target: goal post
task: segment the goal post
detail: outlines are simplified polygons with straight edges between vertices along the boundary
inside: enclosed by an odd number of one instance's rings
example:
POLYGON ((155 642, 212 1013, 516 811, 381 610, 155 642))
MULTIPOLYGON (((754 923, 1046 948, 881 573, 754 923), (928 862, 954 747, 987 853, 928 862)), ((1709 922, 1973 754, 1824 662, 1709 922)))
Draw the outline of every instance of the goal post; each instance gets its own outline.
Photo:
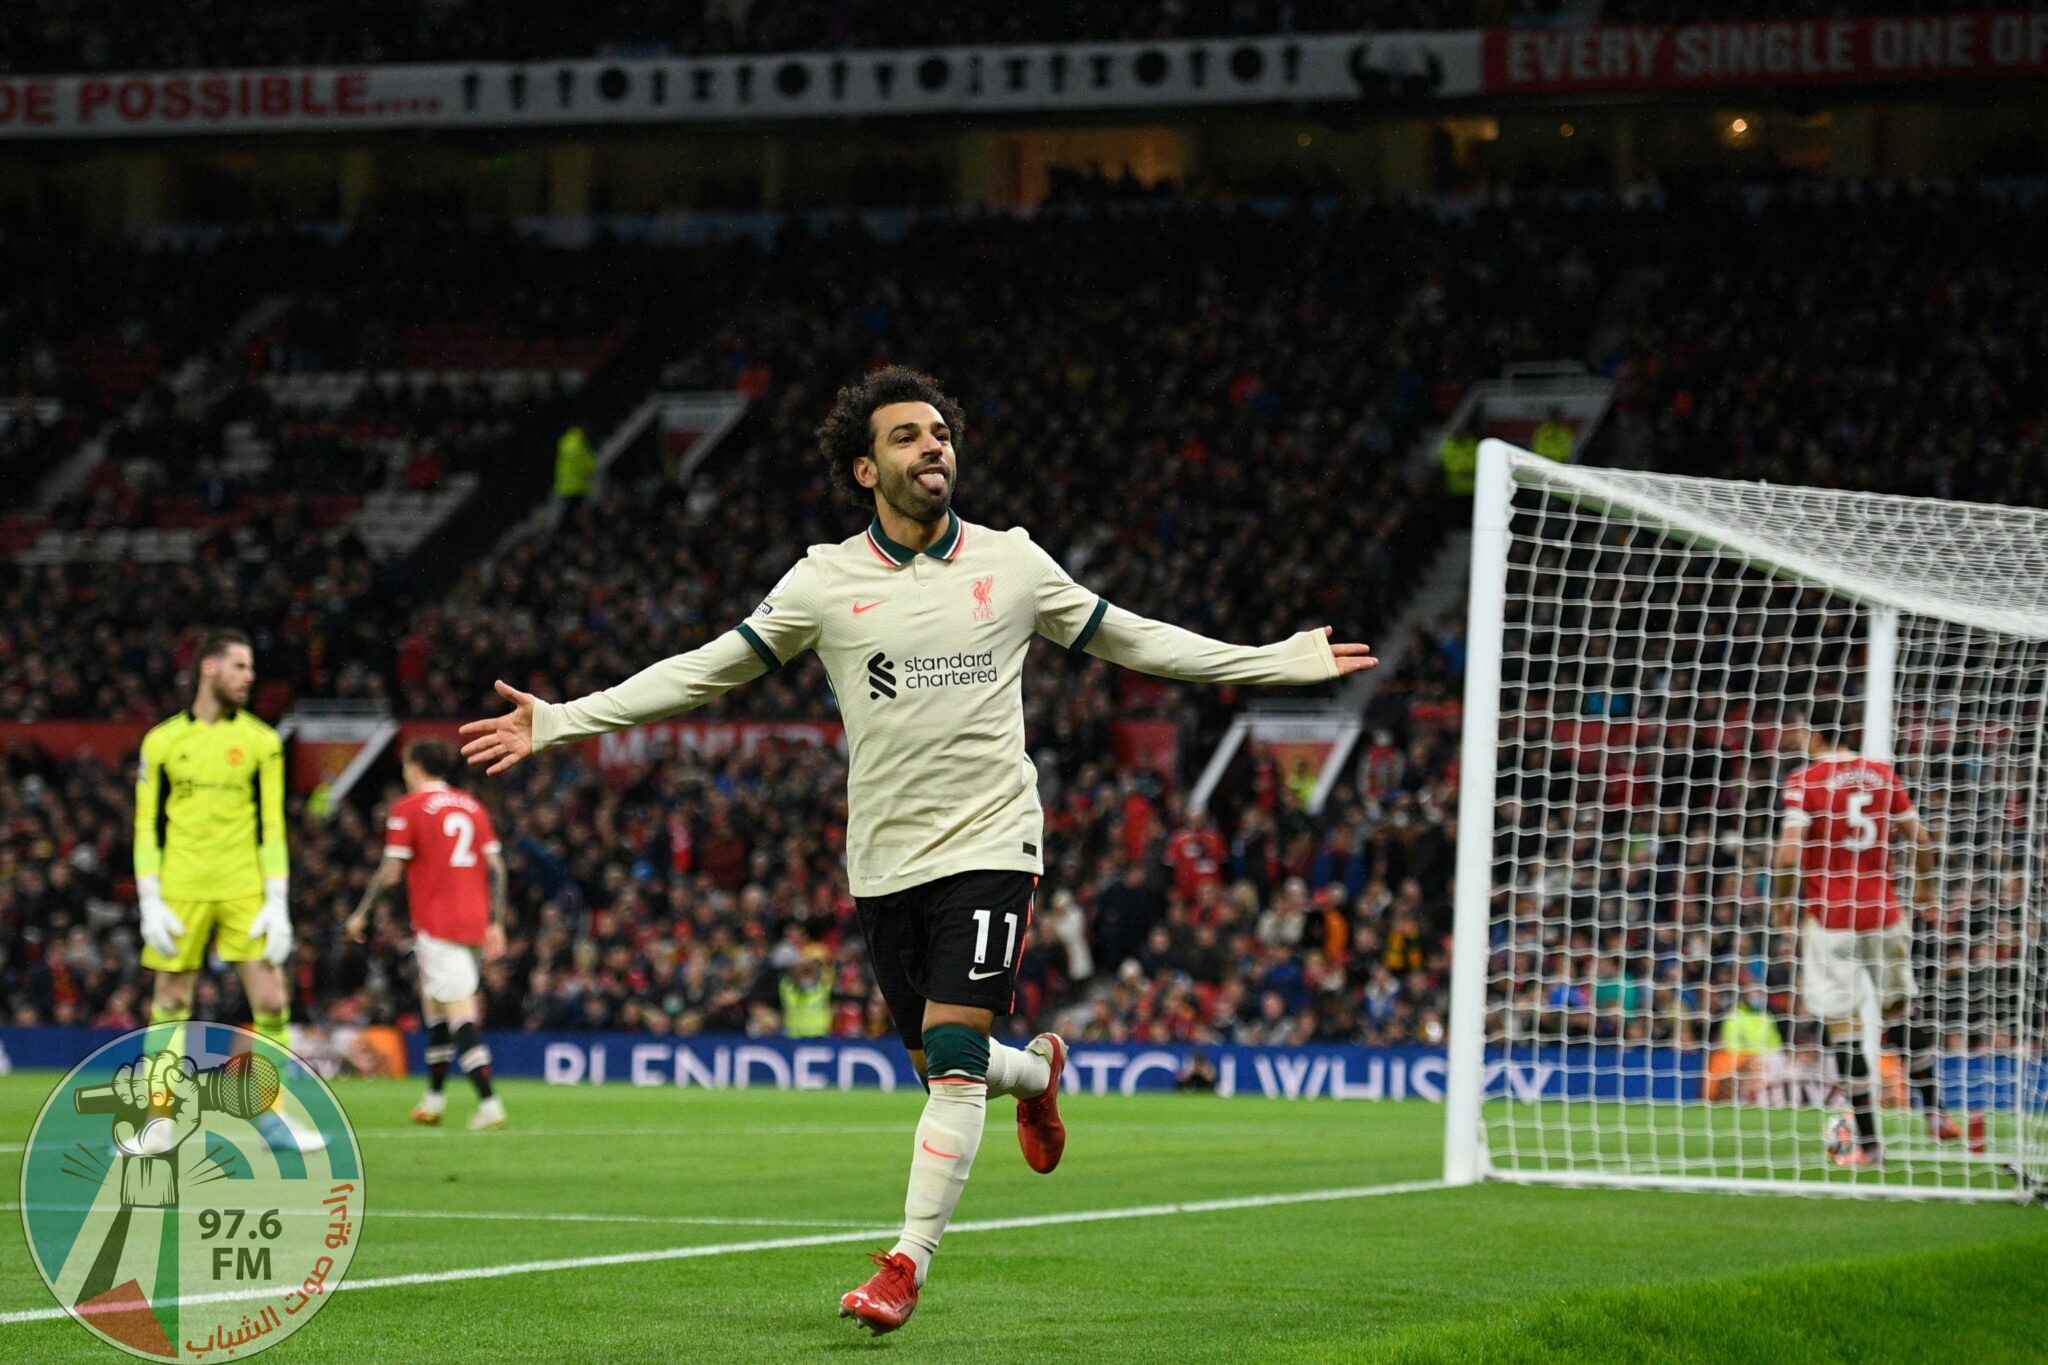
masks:
POLYGON ((2048 798, 2043 703, 2048 691, 2048 511, 1560 465, 1490 440, 1481 444, 1473 517, 1445 1117, 1445 1178, 1898 1197, 2021 1198, 2048 1181, 2048 798), (1843 1171, 1829 1162, 1822 1130, 1845 1105, 1821 1026, 1802 1002, 1799 893, 1771 871, 1784 779, 1805 757, 1781 751, 1781 730, 1807 715, 1840 716, 1844 746, 1895 767, 1939 854, 1932 874, 1893 858, 1910 943, 1915 1021, 1933 1028, 1932 1047, 1887 1049, 1874 990, 1864 999, 1862 1038, 1874 1065, 1885 1166, 1843 1171), (1914 1075, 1931 1057, 1941 1105, 1962 1132, 1947 1140, 1919 1101, 1914 1075))

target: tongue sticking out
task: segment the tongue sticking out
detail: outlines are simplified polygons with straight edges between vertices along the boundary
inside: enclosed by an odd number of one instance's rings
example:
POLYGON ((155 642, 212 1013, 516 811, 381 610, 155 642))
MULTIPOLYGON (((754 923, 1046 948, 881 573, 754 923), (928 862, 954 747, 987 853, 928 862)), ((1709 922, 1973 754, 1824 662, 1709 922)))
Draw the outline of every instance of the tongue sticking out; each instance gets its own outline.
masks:
POLYGON ((943 494, 946 487, 945 476, 941 470, 931 469, 918 474, 916 481, 921 489, 934 496, 943 494))

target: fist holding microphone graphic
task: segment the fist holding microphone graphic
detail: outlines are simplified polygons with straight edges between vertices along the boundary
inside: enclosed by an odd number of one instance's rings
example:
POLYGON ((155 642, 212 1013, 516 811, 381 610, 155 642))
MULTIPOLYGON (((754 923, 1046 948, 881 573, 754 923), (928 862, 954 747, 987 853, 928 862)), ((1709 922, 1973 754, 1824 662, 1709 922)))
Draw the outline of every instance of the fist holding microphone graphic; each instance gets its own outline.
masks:
POLYGON ((235 1054, 218 1066, 199 1071, 191 1058, 167 1049, 118 1067, 107 1085, 83 1087, 73 1093, 77 1113, 117 1115, 113 1128, 114 1148, 126 1159, 122 1164, 122 1203, 165 1207, 176 1203, 175 1167, 169 1157, 199 1129, 202 1109, 245 1119, 255 1118, 274 1102, 281 1086, 276 1068, 268 1059, 249 1053, 235 1054))

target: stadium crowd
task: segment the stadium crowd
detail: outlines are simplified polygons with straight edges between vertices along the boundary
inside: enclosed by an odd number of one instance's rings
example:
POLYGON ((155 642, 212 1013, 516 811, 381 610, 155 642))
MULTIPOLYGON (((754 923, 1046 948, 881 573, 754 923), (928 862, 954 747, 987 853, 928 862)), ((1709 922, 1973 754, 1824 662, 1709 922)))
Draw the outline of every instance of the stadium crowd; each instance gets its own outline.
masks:
MULTIPOLYGON (((1088 760, 1048 795, 1047 878, 1020 970, 1017 1032, 1056 1024, 1083 1039, 1200 1042, 1437 1041, 1446 1005, 1454 746, 1431 725, 1404 748, 1385 733, 1317 820, 1269 767, 1225 829, 1187 810, 1150 775, 1088 760)), ((843 869, 843 760, 833 749, 769 743, 750 753, 668 758, 615 785, 579 750, 547 757, 484 789, 506 844, 516 911, 507 957, 485 970, 491 1028, 777 1032, 792 991, 830 990, 829 1031, 848 1036, 883 1036, 887 1017, 866 976, 843 869)), ((16 1023, 123 1025, 147 997, 126 883, 132 809, 127 775, 86 756, 65 761, 16 746, 0 794, 0 985, 16 1023)), ((331 1026, 407 1020, 417 1009, 402 920, 384 926, 365 949, 341 932, 381 848, 381 813, 344 801, 319 820, 294 801, 291 837, 298 945, 291 967, 302 1022, 331 1026)), ((215 967, 202 976, 199 1016, 232 1019, 241 1005, 233 972, 215 967)), ((1451 680, 1456 650, 1437 646, 1433 676, 1451 680)), ((1426 666, 1408 676, 1415 695, 1436 687, 1426 666)), ((1406 731, 1406 699, 1388 722, 1406 731)))
MULTIPOLYGON (((726 317, 671 368, 674 384, 750 392, 755 415, 689 489, 623 483, 555 525, 514 530, 451 594, 416 608, 404 565, 379 565, 303 498, 210 543, 191 565, 9 566, 0 582, 0 714, 153 719, 182 704, 176 623, 197 600, 256 633, 259 669, 304 696, 387 697, 406 715, 474 715, 498 675, 560 697, 603 686, 738 619, 807 542, 844 537, 862 516, 831 501, 808 436, 836 381, 884 359, 935 365, 968 405, 960 507, 974 520, 1025 523, 1071 570, 1119 603, 1231 638, 1261 639, 1324 620, 1371 639, 1447 517, 1397 471, 1467 380, 1512 359, 1587 352, 1613 278, 1650 260, 1671 267, 1622 318, 1608 364, 1623 387, 1609 439, 1625 463, 1820 482, 1851 479, 1831 451, 1863 451, 1854 483, 2038 502, 2043 424, 2023 338, 2042 328, 2042 295, 2027 267, 2026 201, 1967 186, 1803 201, 1801 191, 1630 203, 1595 195, 1416 207, 1105 205, 1022 220, 934 216, 890 241, 852 223, 790 227, 771 249, 716 247, 726 317), (1385 269, 1342 269, 1360 239, 1384 248, 1385 269), (1785 247, 1782 271, 1744 246, 1767 238, 1785 247), (1258 530, 1285 515, 1301 527, 1279 544, 1258 530), (1915 413, 1912 423, 1875 423, 1880 402, 1915 413)), ((1212 734, 1229 696, 1161 687, 1089 661, 1037 658, 1026 708, 1051 826, 1043 914, 1027 953, 1020 1025, 1057 1019, 1083 1037, 1428 1039, 1441 1027, 1455 751, 1440 704, 1454 693, 1463 646, 1447 622, 1418 639, 1354 780, 1313 821, 1275 775, 1212 830, 1113 754, 1114 720, 1157 715, 1212 734)), ((495 1027, 768 1028, 811 970, 832 987, 836 1028, 878 1027, 847 931, 836 760, 823 752, 776 751, 703 763, 669 759, 618 790, 573 756, 491 789, 509 838, 521 911, 513 955, 490 974, 495 1027)), ((1721 822, 1757 816, 1692 805, 1695 792, 1769 789, 1755 756, 1596 832, 1552 827, 1539 789, 1509 795, 1535 812, 1526 853, 1592 838, 1616 885, 1522 887, 1500 921, 1539 925, 1514 976, 1539 994, 1496 1002, 1502 1029, 1701 1042, 1751 984, 1782 999, 1792 971, 1786 937, 1754 893, 1754 829, 1731 863, 1721 822)), ((140 987, 124 908, 126 782, 104 768, 14 752, 0 800, 0 982, 20 1017, 118 1020, 140 987)), ((300 1000, 322 1022, 403 1017, 412 988, 392 937, 361 953, 337 932, 376 854, 374 813, 343 802, 331 822, 297 819, 300 1000)), ((405 258, 373 236, 333 252, 385 265, 389 283, 358 311, 311 288, 233 360, 237 420, 266 421, 255 379, 369 363, 408 293, 405 258)), ((602 335, 711 248, 604 247, 615 280, 568 304, 569 334, 602 335)), ((812 662, 736 693, 715 715, 829 716, 821 673, 812 662)), ((498 309, 487 281, 536 246, 501 242, 438 317, 498 309)), ((543 336, 554 327, 539 296, 492 314, 543 336)), ((508 434, 454 391, 409 400, 508 434)), ((201 1006, 232 1014, 235 986, 221 976, 201 1006)), ((468 270, 455 238, 433 268, 468 270)))
MULTIPOLYGON (((886 360, 931 367, 966 406, 959 501, 964 516, 1000 528, 1021 523, 1076 575, 1120 605, 1226 639, 1261 641, 1316 623, 1370 636, 1432 549, 1443 522, 1404 469, 1408 451, 1441 416, 1442 378, 1583 345, 1598 275, 1538 269, 1539 254, 1598 227, 1603 211, 1486 211, 1446 222, 1427 209, 1345 206, 1267 214, 1251 209, 1148 205, 1014 219, 967 215, 918 222, 893 242, 851 223, 789 229, 737 279, 743 306, 665 377, 668 388, 753 391, 760 401, 731 458, 705 468, 688 494, 616 488, 566 530, 518 533, 467 578, 433 624, 423 686, 404 695, 413 711, 448 714, 476 705, 502 671, 563 697, 606 686, 667 652, 708 638, 743 616, 807 545, 856 533, 863 514, 836 501, 815 455, 812 430, 843 378, 886 360), (1361 273, 1342 266, 1357 239, 1384 243, 1389 267, 1361 273), (1295 533, 1277 541, 1262 529, 1290 516, 1295 533)), ((1031 717, 1059 750, 1086 717, 1049 715, 1049 696, 1080 698, 1114 688, 1120 714, 1157 713, 1170 695, 1147 681, 1050 656, 1034 661, 1031 717)), ((822 714, 832 706, 819 669, 809 661, 722 703, 731 714, 822 714)))
MULTIPOLYGON (((2041 333, 2048 302, 2029 265, 2028 196, 1965 185, 1693 196, 1630 209, 1592 195, 1572 209, 1534 199, 1477 213, 1352 205, 1289 212, 1115 203, 1012 221, 933 216, 891 242, 852 224, 789 227, 773 248, 604 245, 576 254, 500 237, 419 239, 414 225, 377 225, 312 255, 307 285, 284 314, 224 359, 217 399, 196 418, 168 395, 130 411, 110 443, 153 458, 113 461, 57 514, 60 525, 154 524, 167 510, 224 523, 205 599, 258 634, 267 672, 303 695, 388 696, 407 714, 464 715, 483 703, 501 670, 565 696, 603 685, 740 617, 805 544, 842 537, 858 522, 809 471, 810 428, 840 378, 885 358, 934 365, 970 405, 962 507, 999 527, 1013 517, 1112 600, 1234 638, 1261 638, 1312 619, 1362 631, 1442 523, 1390 470, 1468 380, 1509 360, 1584 353, 1600 317, 1612 339, 1596 362, 1619 383, 1603 454, 1625 465, 2026 503, 2042 499, 2047 435, 2023 337, 2041 333), (504 402, 466 383, 362 392, 338 410, 285 409, 264 380, 388 362, 409 317, 452 327, 484 318, 513 339, 616 336, 678 280, 704 278, 705 343, 670 368, 670 383, 755 393, 755 414, 688 493, 616 486, 564 532, 516 532, 446 600, 412 604, 367 565, 335 572, 357 554, 339 520, 350 504, 310 498, 258 519, 277 489, 325 489, 333 498, 500 465, 541 397, 504 402), (328 570, 301 582, 344 629, 280 652, 285 617, 266 556, 315 555, 328 570), (232 422, 272 450, 269 476, 222 475, 215 456, 232 422), (1277 500, 1310 510, 1302 534, 1278 545, 1257 536, 1261 507, 1277 500), (1334 268, 1357 239, 1383 242, 1396 266, 1367 273, 1334 268), (1611 279, 1652 260, 1669 266, 1650 291, 1605 297, 1611 279), (492 292, 493 280, 547 274, 562 297, 492 292), (1260 579, 1221 570, 1251 558, 1278 562, 1260 579), (1072 284, 1056 296, 1023 285, 1045 271, 1072 284), (356 301, 341 282, 363 276, 389 284, 356 301), (125 470, 158 469, 147 500, 125 470)), ((147 618, 120 615, 125 566, 75 565, 0 580, 23 625, 0 649, 0 712, 18 718, 98 714, 102 680, 150 695, 133 666, 84 644, 108 624, 134 629, 121 656, 161 652, 147 618), (88 684, 51 693, 48 679, 82 671, 88 684)), ((780 715, 829 706, 820 673, 809 663, 730 705, 780 715)), ((1127 677, 1116 682, 1124 715, 1160 709, 1158 691, 1127 677)), ((1041 680, 1071 691, 1062 661, 1048 661, 1041 680)), ((155 705, 177 704, 159 672, 155 705)))
MULTIPOLYGON (((921 219, 892 241, 850 222, 811 228, 794 219, 773 248, 605 245, 575 254, 483 234, 468 249, 399 221, 314 249, 289 308, 220 358, 220 396, 197 418, 168 401, 128 417, 113 439, 160 449, 158 496, 137 500, 119 460, 62 519, 79 524, 148 524, 164 506, 197 507, 233 520, 198 566, 165 574, 253 633, 264 672, 302 696, 388 697, 407 715, 465 715, 488 702, 492 677, 507 674, 562 696, 605 685, 740 618, 806 544, 850 534, 861 515, 835 504, 808 450, 835 382, 887 357, 935 366, 970 405, 962 509, 998 527, 1016 520, 1115 601, 1233 639, 1266 639, 1308 623, 1369 631, 1441 529, 1397 467, 1464 381, 1505 361, 1582 349, 1602 277, 1572 243, 1612 237, 1629 215, 1612 207, 1435 209, 1335 205, 1270 214, 1246 208, 1106 204, 1025 221, 968 214, 921 219), (508 448, 519 407, 475 402, 467 390, 361 391, 350 407, 325 413, 284 408, 265 381, 381 363, 405 319, 495 319, 499 334, 544 336, 565 315, 572 333, 615 335, 683 280, 699 280, 706 340, 670 370, 671 384, 752 392, 756 414, 689 491, 617 486, 564 527, 516 531, 447 598, 414 604, 335 521, 350 505, 310 499, 275 516, 248 515, 281 485, 345 498, 429 466, 489 468, 508 448), (231 423, 271 448, 270 481, 219 476, 213 457, 231 423), (1399 268, 1361 273, 1343 266, 1359 233, 1398 249, 1399 268), (1308 508, 1301 534, 1277 542, 1259 534, 1261 508, 1308 508), (498 277, 550 280, 559 302, 491 285, 498 277), (283 590, 273 560, 320 563, 283 590), (1031 271, 1068 281, 1058 297, 1022 286, 1031 271), (1225 564, 1266 563, 1262 578, 1224 573, 1225 564), (345 280, 386 281, 354 297, 345 280)), ((131 566, 77 563, 0 575, 23 624, 0 651, 0 713, 21 719, 130 713, 98 709, 103 686, 153 687, 160 712, 179 705, 172 673, 139 668, 172 646, 152 602, 130 597, 131 566), (108 628, 123 632, 121 649, 86 648, 108 628)), ((731 703, 753 713, 797 714, 830 706, 820 673, 808 662, 731 703)), ((1123 715, 1162 710, 1161 690, 1129 677, 1116 682, 1123 715)), ((1047 660, 1039 682, 1072 696, 1066 662, 1047 660)))
POLYGON ((1671 216, 1667 273, 1629 310, 1624 340, 1608 360, 1620 383, 1613 426, 1614 463, 1631 468, 2034 506, 2048 504, 2048 429, 2035 342, 2048 335, 2048 286, 2033 265, 2040 187, 2000 187, 1965 181, 1947 185, 1788 186, 1771 193, 1709 197, 1671 216))
MULTIPOLYGON (((430 213, 409 206, 339 236, 253 232, 164 251, 106 247, 106 278, 132 285, 138 313, 86 290, 75 313, 25 287, 20 308, 0 320, 0 360, 12 361, 25 393, 65 393, 72 428, 102 435, 107 456, 47 511, 32 510, 36 480, 5 480, 0 525, 30 533, 182 528, 195 534, 189 562, 145 564, 102 556, 0 567, 9 630, 0 635, 0 714, 13 719, 161 716, 181 704, 171 662, 196 602, 253 633, 268 677, 298 696, 383 696, 394 681, 394 650, 416 593, 404 564, 374 564, 348 525, 362 495, 379 488, 433 489, 449 474, 501 468, 533 414, 561 401, 667 294, 652 265, 678 256, 609 242, 570 252, 506 230, 438 227, 430 213), (69 329, 114 330, 157 355, 133 392, 99 399, 69 329), (157 282, 168 309, 203 299, 210 332, 188 316, 160 329, 148 300, 157 282), (350 381, 338 395, 290 384, 325 377, 350 381)), ((46 471, 60 452, 40 442, 34 458, 46 471)), ((40 258, 20 242, 26 279, 40 258)))

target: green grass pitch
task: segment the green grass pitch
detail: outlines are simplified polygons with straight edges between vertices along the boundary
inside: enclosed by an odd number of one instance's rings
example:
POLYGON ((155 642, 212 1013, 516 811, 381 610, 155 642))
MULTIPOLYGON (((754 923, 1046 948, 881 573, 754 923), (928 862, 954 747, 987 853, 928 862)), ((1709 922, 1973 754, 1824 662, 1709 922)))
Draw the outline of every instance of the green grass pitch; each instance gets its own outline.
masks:
MULTIPOLYGON (((1065 1100, 1071 1143, 1060 1171, 1036 1177, 1015 1150, 1009 1101, 997 1101, 968 1191, 917 1313, 902 1331, 874 1341, 836 1317, 836 1297, 866 1277, 865 1253, 898 1220, 917 1095, 556 1088, 505 1084, 514 1128, 477 1136, 459 1128, 474 1102, 456 1087, 448 1129, 422 1130, 406 1122, 413 1084, 350 1083, 337 1087, 364 1146, 370 1201, 350 1282, 705 1247, 706 1254, 347 1290, 266 1359, 371 1361, 912 1360, 1813 1360, 2038 1359, 2048 1336, 2048 1211, 2023 1207, 1509 1187, 1435 1188, 1181 1212, 1174 1206, 1434 1181, 1439 1172, 1441 1107, 1420 1103, 1295 1102, 1172 1096, 1065 1100), (1013 1220, 1140 1210, 1143 1215, 988 1227, 1013 1220), (746 1247, 809 1238, 823 1245, 746 1247)), ((0 1251, 0 1360, 108 1360, 108 1350, 69 1321, 6 1321, 4 1315, 53 1306, 24 1253, 14 1203, 0 1251)), ((0 1165, 9 1202, 17 1197, 21 1144, 55 1074, 0 1079, 0 1165)))

